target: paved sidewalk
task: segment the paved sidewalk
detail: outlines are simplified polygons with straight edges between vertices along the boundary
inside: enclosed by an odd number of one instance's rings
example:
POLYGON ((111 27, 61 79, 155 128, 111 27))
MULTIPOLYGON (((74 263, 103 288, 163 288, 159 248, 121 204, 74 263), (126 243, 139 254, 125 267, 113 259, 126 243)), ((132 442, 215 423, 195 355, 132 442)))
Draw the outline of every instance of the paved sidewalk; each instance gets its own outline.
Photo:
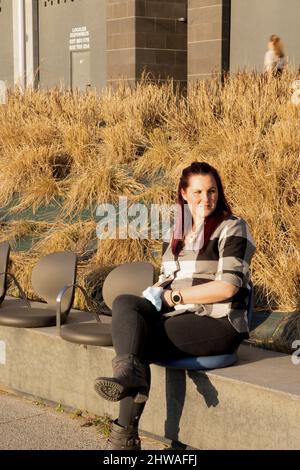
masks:
MULTIPOLYGON (((59 406, 55 408, 14 395, 0 390, 0 450, 98 450, 105 449, 106 440, 94 423, 94 417, 89 417, 75 416, 77 413, 67 413, 59 406)), ((142 445, 142 449, 149 450, 158 450, 166 448, 165 444, 141 435, 142 445)))

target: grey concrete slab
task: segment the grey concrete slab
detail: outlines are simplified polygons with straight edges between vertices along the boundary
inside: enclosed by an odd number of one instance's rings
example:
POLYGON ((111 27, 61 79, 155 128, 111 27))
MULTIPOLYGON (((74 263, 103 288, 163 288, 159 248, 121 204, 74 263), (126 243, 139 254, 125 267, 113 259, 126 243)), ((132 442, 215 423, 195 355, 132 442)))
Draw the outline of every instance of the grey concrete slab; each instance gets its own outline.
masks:
MULTIPOLYGON (((23 398, 0 392, 0 450, 104 450, 106 445, 106 440, 95 426, 83 426, 88 422, 86 418, 80 417, 72 418, 72 414, 68 413, 55 411, 55 409, 42 404, 36 404, 23 398)), ((161 449, 166 448, 164 444, 145 436, 141 436, 143 449, 148 450, 161 449)))
POLYGON ((88 427, 81 427, 83 419, 71 419, 69 414, 58 412, 46 406, 37 405, 21 398, 4 394, 0 394, 0 432, 1 436, 0 445, 0 449, 14 450, 39 450, 54 449, 58 450, 67 449, 102 449, 105 443, 94 426, 88 427))
POLYGON ((241 345, 238 355, 238 363, 233 367, 215 370, 214 369, 213 374, 235 381, 247 383, 268 389, 286 393, 300 397, 300 364, 297 365, 292 362, 292 356, 251 346, 241 345))
POLYGON ((44 410, 37 407, 31 406, 25 406, 21 403, 23 402, 17 403, 13 401, 18 400, 11 397, 0 392, 0 426, 2 425, 11 423, 13 421, 25 420, 29 418, 33 418, 46 412, 44 410))

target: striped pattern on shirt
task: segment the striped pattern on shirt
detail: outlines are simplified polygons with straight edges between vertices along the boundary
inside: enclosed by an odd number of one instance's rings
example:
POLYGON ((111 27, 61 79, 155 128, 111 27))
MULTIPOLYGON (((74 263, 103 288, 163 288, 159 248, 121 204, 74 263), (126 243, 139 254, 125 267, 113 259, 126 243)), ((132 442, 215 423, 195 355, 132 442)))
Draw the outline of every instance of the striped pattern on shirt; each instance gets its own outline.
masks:
POLYGON ((227 316, 237 331, 242 332, 249 331, 247 319, 247 307, 249 300, 250 263, 255 251, 255 243, 246 222, 242 218, 232 215, 225 220, 219 225, 211 236, 204 252, 194 251, 187 242, 178 257, 174 257, 171 248, 171 243, 163 242, 162 271, 167 277, 171 274, 174 278, 171 284, 171 288, 177 290, 217 280, 228 282, 240 289, 232 298, 223 301, 210 304, 201 304, 198 315, 207 315, 217 318, 227 316))

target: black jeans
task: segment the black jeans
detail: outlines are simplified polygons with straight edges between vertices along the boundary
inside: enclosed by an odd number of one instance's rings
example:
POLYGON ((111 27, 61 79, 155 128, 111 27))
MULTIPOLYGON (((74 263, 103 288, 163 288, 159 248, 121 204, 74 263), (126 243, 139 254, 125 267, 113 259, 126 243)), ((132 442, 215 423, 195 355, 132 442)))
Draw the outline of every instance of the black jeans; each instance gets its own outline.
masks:
MULTIPOLYGON (((247 333, 238 333, 230 323, 227 317, 217 319, 206 316, 200 316, 193 313, 187 313, 169 318, 162 317, 162 312, 157 312, 156 308, 146 299, 132 295, 121 295, 115 299, 112 308, 112 332, 113 342, 117 355, 132 353, 137 355, 141 361, 148 364, 165 359, 175 359, 189 356, 212 355, 231 353, 238 347, 242 340, 249 337, 247 333)), ((133 425, 137 426, 145 404, 135 404, 131 397, 121 400, 118 421, 121 426, 133 425)), ((151 380, 150 367, 148 367, 149 385, 151 380)))
POLYGON ((135 353, 143 362, 150 363, 165 359, 173 359, 191 356, 200 356, 224 354, 233 352, 248 335, 247 333, 238 333, 226 317, 216 319, 208 316, 200 316, 193 313, 186 313, 170 318, 162 318, 162 312, 158 312, 151 302, 146 299, 132 295, 121 295, 114 300, 112 311, 112 327, 113 343, 117 354, 135 353))

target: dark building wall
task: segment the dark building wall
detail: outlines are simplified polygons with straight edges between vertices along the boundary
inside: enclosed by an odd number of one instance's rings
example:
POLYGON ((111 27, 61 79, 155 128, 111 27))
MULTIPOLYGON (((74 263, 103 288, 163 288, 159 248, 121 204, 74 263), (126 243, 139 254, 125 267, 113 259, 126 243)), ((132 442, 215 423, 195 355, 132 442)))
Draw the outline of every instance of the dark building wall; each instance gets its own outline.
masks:
POLYGON ((264 54, 266 51, 268 40, 271 34, 278 34, 282 39, 285 47, 285 51, 291 66, 300 66, 300 0, 250 0, 231 0, 231 52, 230 67, 231 71, 235 71, 240 68, 255 69, 261 71, 263 68, 264 54))
POLYGON ((145 69, 152 73, 154 77, 163 79, 172 78, 185 84, 187 79, 187 22, 177 20, 187 18, 187 0, 167 0, 155 1, 151 0, 141 1, 137 0, 136 45, 136 69, 137 79, 145 69))
POLYGON ((230 20, 230 0, 188 0, 188 79, 204 79, 210 77, 212 72, 220 74, 224 71, 228 70, 229 64, 229 42, 230 20))
POLYGON ((0 80, 6 81, 8 85, 13 85, 14 81, 14 72, 13 49, 13 28, 12 5, 12 0, 0 0, 0 30, 1 34, 0 51, 0 80))
POLYGON ((186 23, 178 21, 179 18, 187 18, 187 0, 107 0, 108 57, 108 81, 112 82, 121 78, 126 78, 133 82, 141 77, 144 70, 150 72, 153 77, 164 79, 171 77, 185 84, 187 73, 187 27, 186 23))
POLYGON ((134 83, 136 78, 135 63, 136 63, 135 50, 136 9, 136 0, 107 0, 107 79, 108 83, 112 83, 123 78, 128 80, 129 82, 134 83))
POLYGON ((39 0, 39 31, 40 81, 42 87, 50 87, 62 84, 67 87, 71 86, 71 77, 73 76, 73 85, 84 89, 88 84, 99 89, 106 85, 106 0, 39 0), (81 45, 85 47, 80 49, 81 45))

